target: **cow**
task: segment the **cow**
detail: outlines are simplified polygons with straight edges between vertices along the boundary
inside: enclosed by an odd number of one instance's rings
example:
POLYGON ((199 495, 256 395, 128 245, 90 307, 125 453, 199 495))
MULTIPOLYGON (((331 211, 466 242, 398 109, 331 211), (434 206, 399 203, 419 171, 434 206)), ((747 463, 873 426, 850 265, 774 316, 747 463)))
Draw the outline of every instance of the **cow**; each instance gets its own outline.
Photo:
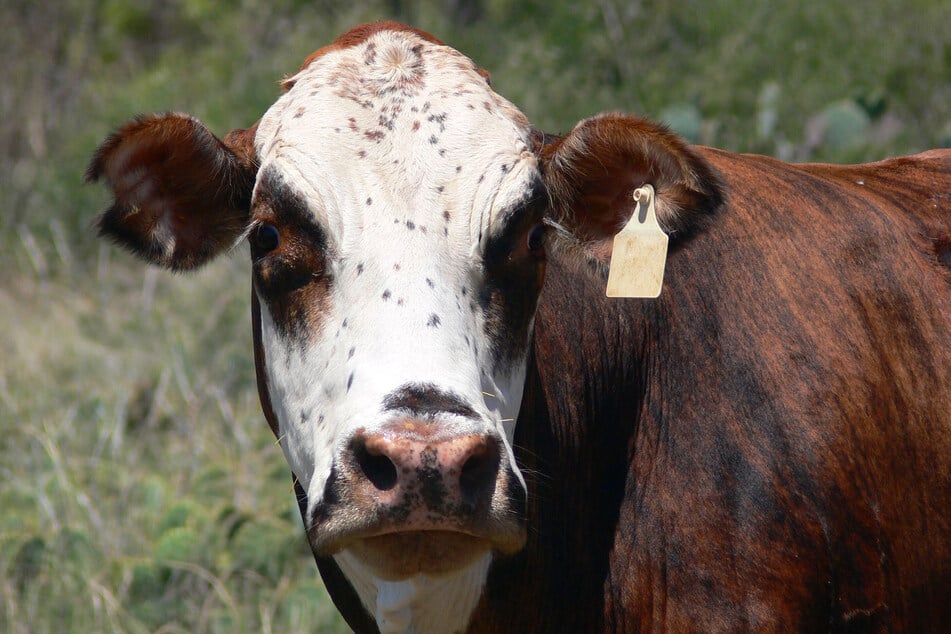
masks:
POLYGON ((358 632, 937 631, 951 622, 951 151, 940 150, 863 165, 793 164, 687 144, 661 125, 625 113, 594 115, 561 137, 543 133, 489 86, 488 76, 469 59, 423 31, 388 22, 358 26, 309 56, 259 122, 219 139, 195 118, 175 113, 139 117, 120 128, 95 153, 86 178, 109 183, 116 200, 98 219, 99 232, 152 263, 173 270, 194 270, 244 239, 250 244, 254 354, 261 408, 290 465, 308 539, 328 590, 349 625, 358 632), (663 290, 657 299, 605 297, 614 237, 641 209, 632 195, 652 185, 657 219, 669 241, 663 290))

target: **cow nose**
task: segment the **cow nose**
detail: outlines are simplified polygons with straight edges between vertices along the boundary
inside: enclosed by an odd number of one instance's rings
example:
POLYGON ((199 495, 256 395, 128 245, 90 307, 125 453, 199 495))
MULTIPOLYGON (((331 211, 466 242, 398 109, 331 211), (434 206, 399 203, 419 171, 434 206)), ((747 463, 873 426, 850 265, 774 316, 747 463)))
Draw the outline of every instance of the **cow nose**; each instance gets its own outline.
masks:
POLYGON ((416 493, 430 510, 440 510, 448 503, 473 508, 489 504, 494 491, 501 460, 500 442, 491 435, 471 434, 443 437, 419 432, 416 424, 404 423, 377 433, 358 432, 350 444, 356 478, 363 480, 358 485, 382 503, 403 504, 416 493))

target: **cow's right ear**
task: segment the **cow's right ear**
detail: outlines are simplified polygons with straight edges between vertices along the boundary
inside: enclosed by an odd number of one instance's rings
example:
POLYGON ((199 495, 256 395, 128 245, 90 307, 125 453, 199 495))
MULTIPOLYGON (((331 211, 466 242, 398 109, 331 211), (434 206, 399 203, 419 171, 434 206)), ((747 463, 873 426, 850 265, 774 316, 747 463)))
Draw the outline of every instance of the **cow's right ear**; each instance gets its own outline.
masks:
POLYGON ((105 179, 114 192, 115 202, 97 220, 99 234, 111 239, 147 261, 174 270, 188 270, 197 268, 233 245, 246 229, 250 214, 250 203, 257 170, 253 142, 255 127, 230 133, 224 142, 217 138, 198 120, 183 114, 144 115, 126 124, 113 134, 99 147, 86 172, 86 182, 105 179))

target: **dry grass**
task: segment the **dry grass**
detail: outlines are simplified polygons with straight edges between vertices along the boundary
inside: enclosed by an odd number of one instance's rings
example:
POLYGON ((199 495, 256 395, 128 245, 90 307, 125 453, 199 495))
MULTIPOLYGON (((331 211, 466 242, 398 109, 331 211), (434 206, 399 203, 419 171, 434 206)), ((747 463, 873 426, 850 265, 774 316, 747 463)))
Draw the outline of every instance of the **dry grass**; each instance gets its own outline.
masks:
POLYGON ((254 388, 249 329, 246 254, 236 253, 195 276, 174 277, 143 267, 106 246, 93 270, 82 270, 63 247, 23 235, 19 260, 29 272, 8 278, 0 289, 0 355, 0 434, 0 632, 281 632, 346 631, 321 585, 303 535, 287 467, 261 415, 254 388))

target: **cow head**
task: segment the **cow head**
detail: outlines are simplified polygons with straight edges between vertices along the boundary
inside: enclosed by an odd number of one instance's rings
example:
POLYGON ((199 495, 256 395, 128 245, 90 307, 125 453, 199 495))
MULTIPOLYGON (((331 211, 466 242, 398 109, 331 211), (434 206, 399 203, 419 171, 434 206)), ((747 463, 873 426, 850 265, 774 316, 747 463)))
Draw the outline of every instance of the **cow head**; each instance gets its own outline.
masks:
POLYGON ((526 542, 526 487, 512 445, 528 360, 533 318, 545 271, 545 214, 553 210, 598 252, 632 211, 631 191, 650 179, 659 191, 661 222, 677 229, 678 210, 702 198, 696 169, 681 164, 693 157, 671 135, 632 118, 608 117, 587 121, 565 138, 542 148, 524 115, 490 89, 485 75, 467 58, 426 34, 390 23, 359 27, 310 57, 298 73, 285 81, 285 92, 251 129, 234 131, 220 142, 197 120, 178 114, 144 117, 128 124, 103 143, 89 168, 89 179, 106 178, 117 200, 99 219, 99 230, 150 261, 172 269, 194 269, 246 236, 251 246, 255 354, 262 407, 296 478, 309 538, 317 557, 333 557, 382 629, 400 629, 407 607, 432 578, 454 593, 455 610, 436 629, 462 628, 479 596, 492 555, 516 552, 526 542))

